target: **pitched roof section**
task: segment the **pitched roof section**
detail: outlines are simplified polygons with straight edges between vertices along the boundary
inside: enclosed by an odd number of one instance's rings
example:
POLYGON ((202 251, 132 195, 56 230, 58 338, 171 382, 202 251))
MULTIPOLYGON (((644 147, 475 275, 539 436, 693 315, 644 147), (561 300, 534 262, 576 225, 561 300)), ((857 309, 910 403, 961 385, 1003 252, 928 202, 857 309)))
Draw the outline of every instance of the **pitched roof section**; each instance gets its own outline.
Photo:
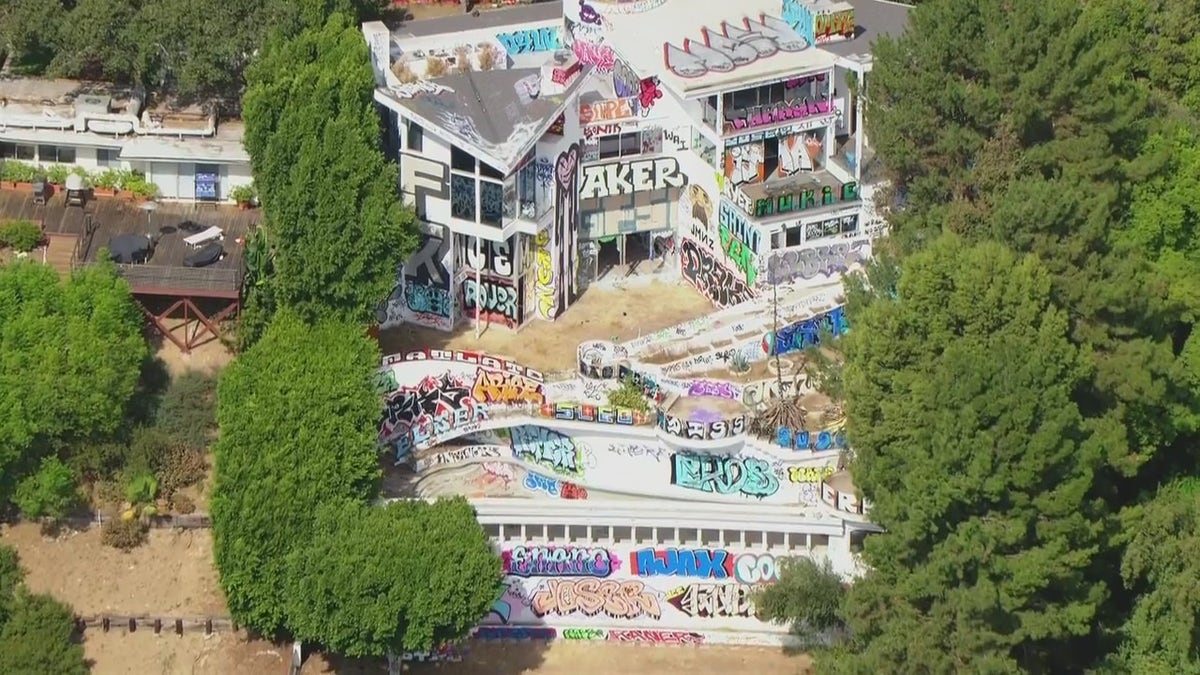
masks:
POLYGON ((556 118, 563 113, 570 95, 587 77, 576 77, 563 94, 545 95, 541 93, 542 70, 536 67, 480 72, 476 71, 446 76, 396 89, 378 89, 377 93, 421 120, 462 149, 475 151, 488 163, 498 170, 509 172, 527 154, 556 118))

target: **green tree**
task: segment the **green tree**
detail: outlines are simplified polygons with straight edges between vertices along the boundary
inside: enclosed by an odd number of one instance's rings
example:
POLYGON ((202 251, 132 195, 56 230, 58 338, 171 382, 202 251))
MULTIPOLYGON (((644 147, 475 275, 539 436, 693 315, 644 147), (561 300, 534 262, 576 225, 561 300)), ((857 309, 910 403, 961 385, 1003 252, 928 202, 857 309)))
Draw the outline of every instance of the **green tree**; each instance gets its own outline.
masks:
POLYGON ((806 557, 781 559, 778 581, 755 591, 754 604, 759 619, 789 626, 791 634, 807 639, 818 639, 831 630, 843 629, 841 611, 846 592, 845 584, 833 570, 830 561, 818 562, 806 557))
POLYGON ((20 565, 19 557, 16 550, 9 546, 0 545, 0 626, 3 626, 11 612, 11 608, 16 596, 17 589, 24 582, 24 571, 20 565))
POLYGON ((1109 659, 1109 672, 1154 675, 1200 672, 1200 633, 1196 630, 1200 611, 1200 569, 1198 565, 1200 549, 1200 484, 1194 479, 1175 482, 1161 489, 1151 501, 1127 511, 1123 516, 1121 540, 1125 547, 1121 570, 1127 589, 1137 592, 1133 610, 1121 633, 1122 642, 1109 659))
POLYGON ((887 672, 900 662, 911 672, 1067 672, 1080 658, 1065 647, 1091 635, 1107 591, 1090 574, 1103 542, 1108 516, 1103 503, 1095 497, 1094 475, 1103 462, 1103 448, 1114 439, 1110 429, 1089 429, 1071 397, 1090 374, 1088 356, 1070 343, 1068 318, 1051 300, 1051 274, 1033 257, 1018 257, 999 244, 968 245, 955 236, 944 236, 907 259, 895 293, 852 293, 850 308, 856 328, 844 338, 848 432, 855 454, 852 468, 857 486, 872 504, 871 518, 886 532, 866 539, 863 557, 870 571, 850 588, 843 613, 855 641, 844 653, 818 662, 823 673, 887 672))
POLYGON ((320 509, 318 531, 324 533, 289 554, 287 580, 288 615, 296 638, 317 642, 338 653, 356 657, 383 656, 392 653, 428 651, 467 634, 488 611, 503 570, 467 500, 460 498, 430 504, 422 501, 395 503, 383 508, 343 502, 320 509))
POLYGON ((11 488, 23 474, 36 469, 45 453, 63 444, 111 435, 124 425, 149 350, 142 331, 142 319, 128 287, 111 265, 94 266, 77 272, 63 284, 52 269, 38 263, 18 261, 0 267, 0 421, 0 495, 11 497, 11 488))
POLYGON ((88 672, 82 649, 74 639, 75 630, 73 613, 70 608, 49 596, 32 594, 23 586, 24 574, 16 550, 12 547, 0 545, 0 673, 19 673, 23 675, 68 675, 88 672))
POLYGON ((215 445, 216 479, 212 501, 216 565, 232 613, 239 623, 271 636, 285 627, 286 554, 313 536, 317 506, 342 499, 365 504, 377 494, 380 473, 376 446, 380 401, 369 385, 380 360, 378 348, 358 325, 325 323, 310 327, 289 312, 281 313, 260 341, 224 371, 218 387, 219 439, 215 445))
POLYGON ((22 587, 16 593, 9 616, 0 629, 0 673, 19 673, 23 675, 86 675, 89 671, 81 645, 75 639, 75 621, 71 608, 48 595, 30 593, 22 587))
POLYGON ((268 224, 267 231, 274 251, 270 298, 281 308, 291 308, 308 321, 326 317, 366 324, 372 321, 376 305, 393 287, 396 271, 414 248, 417 240, 414 215, 396 199, 396 166, 384 158, 380 144, 379 120, 373 100, 375 83, 366 45, 359 29, 338 13, 319 29, 309 29, 292 39, 280 39, 270 42, 248 72, 248 89, 243 101, 246 126, 245 141, 268 224))
POLYGON ((348 655, 383 655, 389 651, 424 650, 462 637, 487 613, 500 577, 500 562, 466 500, 372 506, 379 496, 377 429, 381 404, 373 384, 380 357, 377 346, 357 324, 321 322, 311 327, 289 310, 282 310, 260 340, 225 371, 218 388, 219 439, 216 444, 216 482, 212 502, 216 564, 231 611, 239 623, 263 633, 292 635, 348 655))
POLYGON ((47 517, 54 519, 61 519, 75 503, 79 497, 74 472, 56 456, 50 456, 43 459, 37 472, 25 477, 18 485, 13 500, 24 516, 32 518, 47 517))

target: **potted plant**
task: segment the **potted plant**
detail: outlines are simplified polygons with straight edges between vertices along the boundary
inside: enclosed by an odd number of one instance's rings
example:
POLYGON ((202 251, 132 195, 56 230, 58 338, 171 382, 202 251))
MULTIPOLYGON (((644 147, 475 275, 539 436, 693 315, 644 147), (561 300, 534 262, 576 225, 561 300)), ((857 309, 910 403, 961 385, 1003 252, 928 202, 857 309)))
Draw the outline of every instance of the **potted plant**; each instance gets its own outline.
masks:
POLYGON ((48 182, 58 187, 62 187, 65 183, 67 177, 71 172, 69 167, 55 164, 44 169, 48 182))
POLYGON ((112 196, 116 196, 120 189, 122 180, 119 170, 107 169, 89 177, 89 181, 92 187, 93 195, 112 196))
POLYGON ((155 184, 148 181, 144 178, 136 174, 124 183, 123 187, 130 192, 132 197, 135 202, 144 202, 158 197, 158 188, 155 184))
POLYGON ((239 208, 244 209, 250 208, 254 205, 257 195, 253 184, 247 185, 239 185, 233 188, 231 192, 231 197, 237 204, 239 208))
POLYGON ((17 161, 9 160, 5 160, 2 164, 0 176, 0 181, 10 187, 27 190, 32 190, 32 184, 37 172, 37 167, 17 161))

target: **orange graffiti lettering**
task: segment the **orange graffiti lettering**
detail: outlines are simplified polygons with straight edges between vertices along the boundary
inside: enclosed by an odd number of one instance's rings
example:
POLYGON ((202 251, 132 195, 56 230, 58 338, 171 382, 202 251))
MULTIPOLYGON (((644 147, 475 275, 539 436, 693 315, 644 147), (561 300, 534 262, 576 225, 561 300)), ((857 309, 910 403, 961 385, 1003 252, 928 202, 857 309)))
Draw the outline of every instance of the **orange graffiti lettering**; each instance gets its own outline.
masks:
POLYGON ((508 404, 529 403, 541 406, 545 401, 541 385, 515 373, 484 370, 480 369, 472 393, 476 401, 492 404, 508 404))
POLYGON ((536 615, 543 616, 549 614, 566 615, 577 612, 593 617, 603 611, 608 617, 630 619, 645 615, 657 619, 662 616, 658 598, 646 589, 644 583, 637 581, 621 581, 591 578, 551 579, 535 592, 531 600, 531 607, 536 615))
POLYGON ((579 114, 580 123, 586 125, 590 123, 625 119, 635 116, 634 106, 636 99, 632 98, 624 99, 610 99, 581 104, 579 114))

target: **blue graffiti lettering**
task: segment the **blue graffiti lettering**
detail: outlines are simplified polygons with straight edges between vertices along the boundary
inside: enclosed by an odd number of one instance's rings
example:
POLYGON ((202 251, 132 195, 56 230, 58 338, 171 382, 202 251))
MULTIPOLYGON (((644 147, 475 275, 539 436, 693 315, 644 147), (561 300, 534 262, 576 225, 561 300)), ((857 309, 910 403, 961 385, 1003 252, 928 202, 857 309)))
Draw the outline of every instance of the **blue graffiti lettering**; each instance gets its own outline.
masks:
POLYGON ((524 425, 512 428, 510 432, 512 448, 515 458, 533 462, 564 475, 577 476, 582 472, 581 452, 569 437, 555 431, 537 426, 524 425))
POLYGON ((415 313, 428 314, 446 318, 451 316, 451 301, 449 292, 444 289, 413 282, 408 280, 404 287, 404 293, 405 303, 409 310, 415 313))
POLYGON ((535 492, 543 492, 548 495, 556 497, 559 496, 559 481, 533 472, 528 472, 524 480, 524 486, 529 490, 535 492))
POLYGON ((557 633, 555 628, 545 627, 501 626, 481 626, 476 629, 473 637, 480 640, 552 640, 556 638, 557 633))
POLYGON ((672 470, 671 483, 688 489, 724 495, 739 494, 760 499, 774 495, 779 490, 779 482, 766 461, 753 458, 679 453, 672 456, 672 470))
POLYGON ((564 546, 517 546, 504 554, 504 570, 506 574, 521 577, 558 577, 565 576, 606 578, 612 573, 612 556, 609 551, 603 548, 564 546))
POLYGON ((802 451, 821 451, 846 449, 847 445, 844 432, 823 430, 814 434, 806 430, 792 429, 782 427, 777 429, 777 444, 784 447, 802 451))
POLYGON ((508 54, 512 55, 553 51, 563 49, 558 27, 543 27, 536 29, 529 29, 497 34, 497 38, 504 47, 508 54))
POLYGON ((656 550, 652 548, 644 548, 631 554, 632 573, 637 576, 670 576, 695 577, 709 579, 726 579, 732 575, 734 560, 723 550, 691 549, 668 548, 656 550))
POLYGON ((806 40, 810 46, 815 44, 815 17, 812 11, 797 0, 783 0, 781 19, 806 40))
POLYGON ((819 344, 822 330, 828 330, 832 336, 837 337, 847 332, 849 327, 844 314, 844 308, 837 307, 819 316, 792 324, 772 333, 768 333, 763 340, 763 350, 770 355, 783 355, 799 351, 819 344))

